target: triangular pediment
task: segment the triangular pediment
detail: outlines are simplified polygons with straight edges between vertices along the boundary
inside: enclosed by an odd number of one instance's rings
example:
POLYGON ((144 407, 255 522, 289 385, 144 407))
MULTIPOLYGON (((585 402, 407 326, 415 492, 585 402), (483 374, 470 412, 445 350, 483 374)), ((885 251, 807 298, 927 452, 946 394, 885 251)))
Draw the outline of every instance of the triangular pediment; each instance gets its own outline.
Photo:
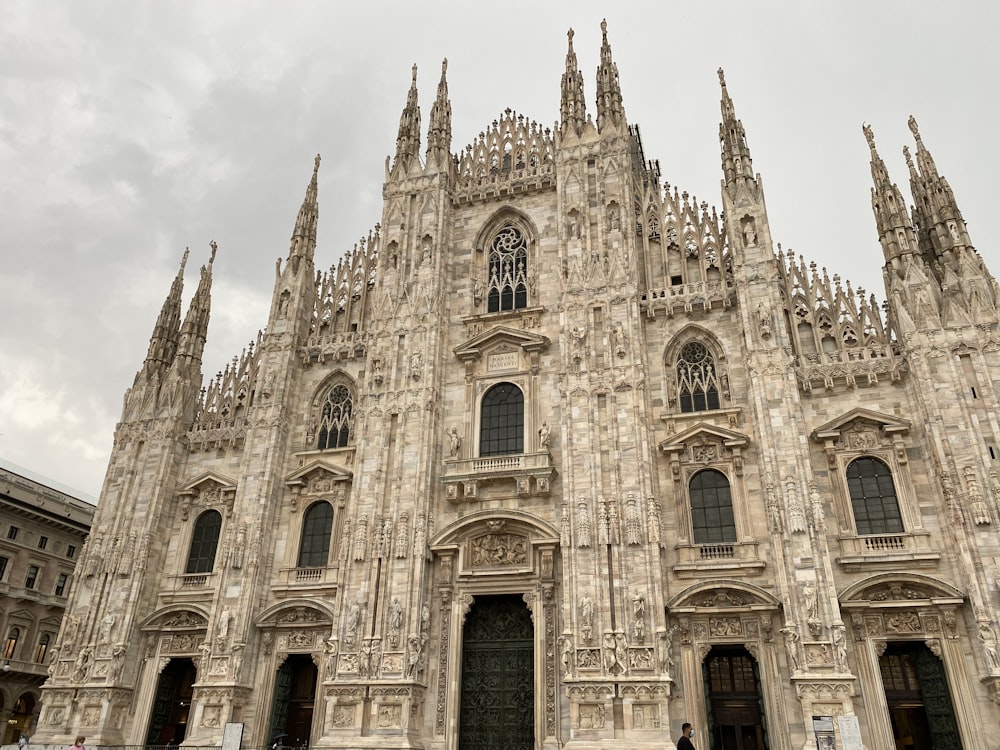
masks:
POLYGON ((235 492, 237 485, 235 480, 223 474, 209 471, 201 474, 191 480, 179 490, 179 494, 195 494, 203 490, 212 489, 217 486, 222 491, 226 491, 235 492))
POLYGON ((750 442, 748 436, 742 433, 707 423, 699 422, 678 433, 673 435, 657 445, 661 451, 667 453, 682 451, 687 446, 693 443, 705 440, 721 443, 730 448, 737 448, 745 446, 750 442))
POLYGON ((899 419, 890 415, 863 408, 858 407, 849 411, 837 418, 815 429, 812 433, 813 439, 819 441, 839 438, 844 430, 857 421, 864 421, 874 424, 885 434, 899 433, 908 431, 911 425, 909 421, 899 419))
POLYGON ((353 478, 353 472, 348 468, 325 459, 317 459, 308 463, 288 476, 285 481, 288 486, 308 487, 318 483, 329 482, 331 485, 338 482, 349 481, 353 478))
POLYGON ((547 337, 526 331, 505 326, 496 326, 467 340, 453 350, 456 356, 463 361, 475 360, 481 358, 485 353, 502 348, 507 351, 521 350, 525 352, 533 352, 546 349, 551 342, 547 337))

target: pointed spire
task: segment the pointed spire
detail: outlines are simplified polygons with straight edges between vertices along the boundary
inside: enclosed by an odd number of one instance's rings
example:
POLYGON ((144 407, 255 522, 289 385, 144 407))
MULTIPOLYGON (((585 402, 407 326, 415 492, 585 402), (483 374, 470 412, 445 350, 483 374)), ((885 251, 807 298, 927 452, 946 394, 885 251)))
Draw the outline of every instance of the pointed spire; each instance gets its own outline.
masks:
POLYGON ((172 360, 177 348, 180 320, 184 273, 190 250, 186 248, 183 255, 179 270, 172 283, 168 294, 163 304, 152 334, 145 362, 147 367, 156 364, 169 364, 172 360))
POLYGON ((721 67, 717 70, 721 88, 721 106, 722 120, 720 124, 720 132, 721 155, 726 187, 733 190, 741 183, 751 186, 755 191, 758 187, 755 179, 750 152, 746 139, 745 131, 741 121, 736 117, 734 105, 727 88, 724 71, 721 67))
POLYGON ((191 300, 188 310, 180 329, 180 339, 177 353, 179 357, 183 357, 200 365, 202 354, 207 337, 211 303, 212 270, 218 247, 214 240, 210 243, 211 251, 209 263, 201 268, 199 284, 195 293, 191 300))
POLYGON ((299 211, 290 241, 289 259, 290 263, 295 259, 303 259, 311 263, 313 259, 316 245, 316 237, 318 221, 318 171, 322 157, 318 153, 314 160, 314 169, 302 204, 299 211))
POLYGON ((446 76, 447 66, 447 59, 443 59, 441 77, 438 85, 436 98, 430 112, 427 149, 427 162, 437 159, 441 163, 450 156, 451 138, 451 125, 452 111, 448 93, 448 88, 446 76))
POLYGON ((407 166, 418 157, 420 145, 420 114, 417 102, 418 98, 417 85, 417 67, 415 63, 412 67, 412 79, 405 106, 401 115, 396 145, 396 153, 393 165, 393 169, 397 165, 407 166))
POLYGON ((907 122, 916 143, 916 167, 906 147, 904 151, 910 173, 910 187, 915 202, 914 219, 920 228, 920 236, 923 241, 922 251, 931 259, 953 260, 956 252, 965 247, 972 248, 965 222, 949 184, 938 172, 932 156, 923 143, 915 117, 911 115, 907 122))
POLYGON ((574 30, 570 28, 567 33, 568 39, 568 49, 566 57, 566 68, 561 80, 561 98, 560 111, 561 127, 564 134, 569 129, 579 135, 586 121, 586 108, 583 89, 583 75, 579 69, 576 54, 573 47, 574 30))
POLYGON ((884 162, 878 154, 870 125, 864 124, 863 129, 871 153, 871 172, 874 185, 871 191, 873 209, 880 241, 886 261, 890 263, 902 256, 912 255, 917 251, 916 238, 900 190, 891 180, 884 162))
POLYGON ((611 50, 607 35, 607 21, 603 19, 601 25, 602 35, 601 62, 597 72, 597 101, 598 115, 597 119, 598 131, 603 132, 608 126, 619 127, 624 125, 625 120, 617 66, 613 61, 611 50))

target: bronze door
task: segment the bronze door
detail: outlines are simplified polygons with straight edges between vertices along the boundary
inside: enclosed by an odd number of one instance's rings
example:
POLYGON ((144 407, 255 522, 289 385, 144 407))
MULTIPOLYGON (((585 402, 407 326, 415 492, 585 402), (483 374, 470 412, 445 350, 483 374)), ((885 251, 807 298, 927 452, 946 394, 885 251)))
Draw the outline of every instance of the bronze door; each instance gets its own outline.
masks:
POLYGON ((767 750, 766 732, 761 704, 760 685, 756 662, 746 649, 741 647, 713 647, 704 663, 710 742, 710 750, 767 750))
POLYGON ((463 639, 461 701, 459 735, 459 750, 534 750, 534 670, 533 625, 527 608, 520 595, 497 596, 478 596, 465 622, 463 639))
POLYGON ((922 642, 890 643, 880 660, 880 668, 895 740, 898 747, 904 750, 962 750, 943 664, 922 642))

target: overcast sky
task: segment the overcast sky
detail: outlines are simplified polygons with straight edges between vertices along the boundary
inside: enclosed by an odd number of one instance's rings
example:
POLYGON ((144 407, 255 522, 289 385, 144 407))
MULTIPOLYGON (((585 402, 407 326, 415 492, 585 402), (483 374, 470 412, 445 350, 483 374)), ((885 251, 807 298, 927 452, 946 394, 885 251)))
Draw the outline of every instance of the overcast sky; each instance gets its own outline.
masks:
POLYGON ((647 158, 660 160, 664 180, 714 205, 719 205, 719 91, 716 69, 722 66, 765 188, 772 234, 783 245, 883 298, 880 252, 870 207, 868 150, 860 126, 868 121, 894 178, 909 197, 902 145, 913 143, 905 122, 911 113, 967 219, 973 241, 995 274, 1000 272, 995 197, 1000 161, 994 133, 1000 121, 997 84, 1000 13, 992 0, 787 2, 445 2, 188 2, 0 1, 0 279, 0 456, 95 497, 100 490, 124 393, 142 362, 154 322, 185 247, 190 247, 185 306, 214 239, 218 242, 211 324, 205 358, 206 379, 248 343, 266 322, 276 258, 284 255, 317 151, 322 154, 317 267, 326 268, 380 219, 385 157, 391 153, 414 62, 417 66, 424 130, 445 56, 453 110, 453 151, 459 151, 507 107, 551 127, 557 118, 568 27, 572 28, 592 114, 602 18, 606 17, 629 123, 640 125, 647 158))

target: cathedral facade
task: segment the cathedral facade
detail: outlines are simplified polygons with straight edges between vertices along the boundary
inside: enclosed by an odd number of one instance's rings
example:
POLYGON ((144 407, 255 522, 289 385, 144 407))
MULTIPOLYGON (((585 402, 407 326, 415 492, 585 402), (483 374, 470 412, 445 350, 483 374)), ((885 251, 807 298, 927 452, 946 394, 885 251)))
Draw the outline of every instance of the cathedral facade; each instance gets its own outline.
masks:
POLYGON ((886 305, 774 248, 762 187, 722 72, 721 212, 665 184, 623 109, 617 71, 605 29, 592 116, 570 33, 558 124, 552 131, 508 109, 466 148, 453 153, 446 64, 442 69, 423 145, 415 70, 386 172, 382 218, 369 235, 326 272, 315 269, 318 156, 286 257, 279 262, 265 332, 203 389, 201 357, 209 326, 211 261, 182 316, 183 262, 154 327, 146 359, 126 397, 101 498, 48 681, 34 743, 68 743, 77 733, 100 745, 219 745, 228 725, 241 724, 244 745, 461 750, 671 747, 683 721, 694 723, 696 747, 785 750, 823 746, 824 733, 848 748, 985 748, 1000 733, 998 631, 1000 342, 996 283, 973 247, 958 205, 911 120, 916 152, 906 152, 915 207, 910 214, 868 130, 877 234, 885 255, 886 305))

